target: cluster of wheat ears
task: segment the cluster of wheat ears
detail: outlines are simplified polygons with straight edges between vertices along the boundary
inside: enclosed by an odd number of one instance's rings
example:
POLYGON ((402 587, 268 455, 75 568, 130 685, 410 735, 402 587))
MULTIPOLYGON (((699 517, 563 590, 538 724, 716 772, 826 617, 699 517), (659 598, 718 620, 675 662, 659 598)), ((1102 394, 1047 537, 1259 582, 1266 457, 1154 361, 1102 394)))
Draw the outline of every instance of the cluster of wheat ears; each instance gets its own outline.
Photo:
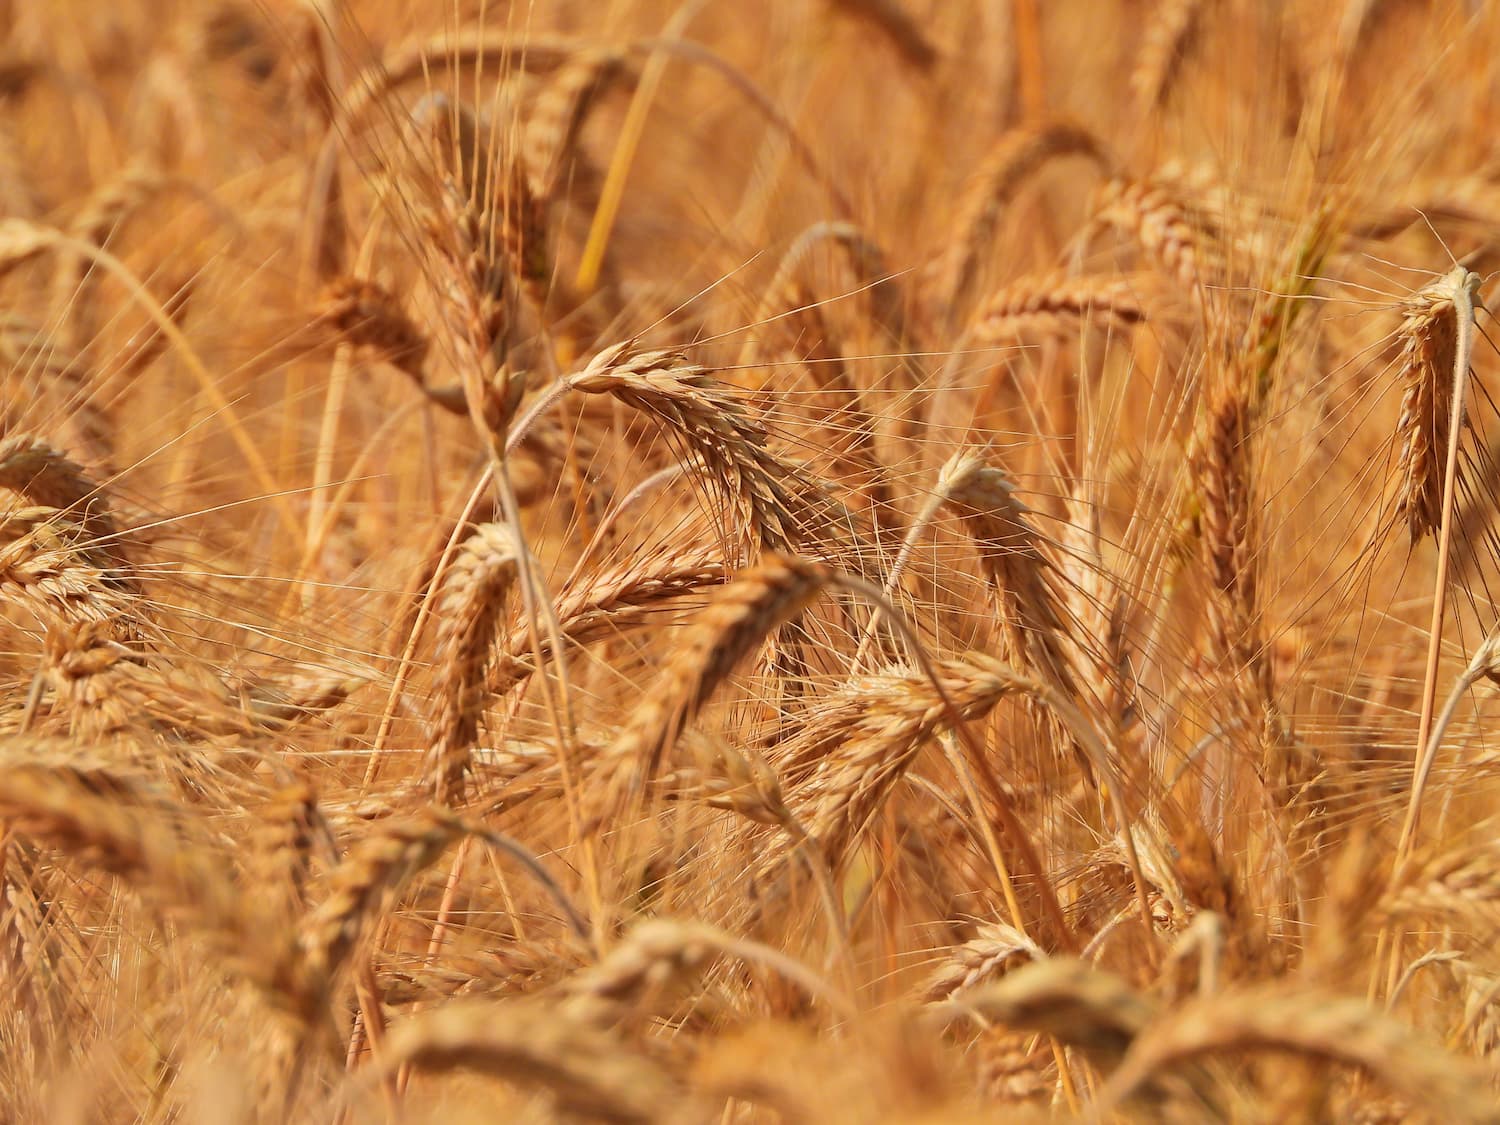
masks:
POLYGON ((1499 353, 1487 332, 1486 273, 1500 262, 1500 6, 1456 0, 971 0, 441 0, 12 0, 0 12, 0 1119, 55 1122, 654 1121, 1500 1121, 1500 750, 1489 741, 1500 669, 1499 353))

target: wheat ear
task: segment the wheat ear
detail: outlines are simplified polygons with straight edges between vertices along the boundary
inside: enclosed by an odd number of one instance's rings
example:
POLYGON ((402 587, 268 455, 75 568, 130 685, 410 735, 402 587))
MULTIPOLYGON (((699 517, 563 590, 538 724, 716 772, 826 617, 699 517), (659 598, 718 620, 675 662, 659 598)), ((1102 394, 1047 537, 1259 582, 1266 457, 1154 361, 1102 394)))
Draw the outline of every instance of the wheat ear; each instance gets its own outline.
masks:
POLYGON ((380 1074, 408 1067, 434 1073, 459 1067, 502 1077, 509 1081, 550 1091, 561 1111, 619 1125, 651 1125, 662 1121, 666 1107, 684 1105, 684 1090, 665 1068, 645 1054, 628 1048, 611 1032, 574 1020, 561 1018, 553 1005, 538 1001, 472 1001, 451 1003, 408 1019, 392 1029, 382 1048, 380 1074))
POLYGON ((1155 1018, 1133 1038, 1129 1051, 1096 1100, 1095 1111, 1105 1117, 1165 1068, 1210 1053, 1256 1049, 1279 1050, 1357 1067, 1385 1081, 1415 1101, 1432 1108, 1442 1121, 1500 1123, 1500 1112, 1484 1077, 1459 1059, 1425 1043, 1409 1029, 1360 1000, 1326 994, 1314 988, 1271 985, 1191 1000, 1169 1013, 1155 1018))
POLYGON ((439 601, 438 677, 426 771, 433 798, 439 805, 459 803, 486 696, 486 674, 519 569, 519 554, 524 548, 504 524, 481 525, 465 540, 445 577, 439 601))
POLYGON ((675 651, 660 679, 660 689, 637 711, 609 750, 609 759, 630 777, 629 789, 637 792, 655 776, 659 764, 680 733, 728 676, 767 636, 810 606, 830 578, 827 569, 819 564, 775 554, 766 556, 758 566, 740 572, 696 618, 687 637, 675 651))

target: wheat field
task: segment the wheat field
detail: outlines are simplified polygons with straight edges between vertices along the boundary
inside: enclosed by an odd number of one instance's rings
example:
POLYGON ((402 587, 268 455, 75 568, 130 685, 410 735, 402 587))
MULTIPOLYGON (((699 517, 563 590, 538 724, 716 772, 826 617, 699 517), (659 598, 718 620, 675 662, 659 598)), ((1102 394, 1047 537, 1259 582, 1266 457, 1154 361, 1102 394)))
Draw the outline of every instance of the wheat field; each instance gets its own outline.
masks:
POLYGON ((9 0, 0 6, 0 1120, 22 1122, 1500 1122, 1500 747, 1490 740, 1500 673, 1500 352, 1486 304, 1500 260, 1500 7, 1468 0, 681 0, 9 0))

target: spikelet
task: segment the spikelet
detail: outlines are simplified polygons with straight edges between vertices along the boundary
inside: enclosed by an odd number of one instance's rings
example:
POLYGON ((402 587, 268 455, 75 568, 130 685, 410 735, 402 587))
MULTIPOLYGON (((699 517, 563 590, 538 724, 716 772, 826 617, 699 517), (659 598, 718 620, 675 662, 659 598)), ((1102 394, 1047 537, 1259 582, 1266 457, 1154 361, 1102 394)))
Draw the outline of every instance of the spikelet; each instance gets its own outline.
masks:
POLYGON ((313 853, 320 837, 328 833, 315 789, 303 779, 279 788, 261 810, 258 822, 256 855, 262 868, 254 873, 262 879, 267 893, 263 899, 257 897, 252 904, 272 926, 300 915, 307 909, 307 892, 313 853))
POLYGON ((685 922, 657 919, 638 923, 602 961, 569 977, 562 987, 561 1012, 565 1018, 585 1024, 608 1025, 651 1004, 660 1003, 667 992, 684 987, 718 955, 718 935, 708 927, 685 922))
POLYGON ((1134 1039, 1149 1025, 1155 1007, 1117 977, 1068 958, 1054 958, 1022 966, 997 983, 985 985, 954 999, 951 1004, 973 1011, 985 1019, 1012 1027, 1045 1032, 1059 1041, 1079 1049, 1095 1065, 1108 1073, 1120 1063, 1134 1039))
POLYGON ((299 921, 294 941, 284 957, 273 966, 277 999, 284 1007, 307 1020, 323 1007, 369 928, 413 879, 437 861, 452 843, 469 835, 516 862, 550 895, 575 934, 587 934, 586 924, 551 875, 525 847, 508 837, 440 808, 430 807, 409 816, 384 822, 354 845, 340 864, 329 874, 323 900, 299 921))
MULTIPOLYGON (((88 197, 67 228, 67 234, 83 242, 105 246, 129 216, 163 188, 165 182, 159 171, 148 161, 136 160, 117 177, 107 181, 88 197)), ((70 316, 62 331, 66 343, 75 347, 83 345, 95 335, 96 329, 85 318, 93 312, 92 273, 87 262, 75 249, 63 248, 58 252, 52 287, 52 307, 69 310, 70 316)))
POLYGON ((84 739, 108 739, 129 735, 152 735, 176 742, 202 743, 249 737, 255 728, 253 719, 209 670, 189 663, 177 663, 118 639, 119 622, 112 620, 53 625, 47 632, 45 675, 53 694, 53 706, 71 734, 84 739))
MULTIPOLYGON (((76 860, 121 878, 147 900, 203 938, 228 965, 255 979, 260 971, 246 954, 247 914, 221 859, 209 851, 200 833, 175 831, 162 801, 126 775, 84 763, 64 765, 11 760, 0 763, 0 818, 10 823, 15 831, 76 860)), ((6 749, 28 751, 33 744, 12 742, 6 749)))
POLYGON ((294 1011, 310 1017, 328 994, 372 921, 412 878, 436 861, 468 829, 458 818, 433 810, 417 816, 383 824, 374 833, 360 840, 328 878, 328 888, 321 902, 299 924, 296 957, 283 967, 281 985, 286 1004, 294 1011))
POLYGON ((139 599, 123 588, 114 567, 99 564, 97 549, 67 511, 45 506, 30 506, 8 510, 0 520, 0 599, 19 605, 43 623, 113 622, 119 625, 121 640, 136 634, 140 627, 135 619, 139 599))
MULTIPOLYGON (((105 379, 105 372, 94 370, 82 354, 67 349, 57 333, 44 331, 18 315, 0 315, 0 433, 16 433, 30 427, 29 419, 47 418, 53 446, 66 450, 100 474, 108 476, 115 434, 112 418, 95 395, 105 379)), ((108 357, 104 362, 109 371, 131 371, 134 353, 142 341, 130 341, 120 353, 108 357)))
POLYGON ((493 152, 486 128, 467 106, 450 104, 444 96, 432 95, 424 108, 443 175, 437 190, 437 204, 428 231, 459 352, 457 359, 466 406, 477 431, 496 455, 501 455, 520 389, 514 385, 507 368, 508 353, 520 306, 518 282, 536 280, 535 255, 543 245, 532 226, 540 220, 529 191, 518 192, 526 177, 518 159, 493 152))
POLYGON ((1004 655, 1044 681, 1072 695, 1072 677, 1062 645, 1063 618, 1056 586, 1056 568, 1042 552, 1038 534, 1028 518, 1028 509, 1014 496, 1014 486, 1002 469, 988 465, 973 451, 959 451, 941 469, 936 492, 960 518, 979 551, 981 563, 999 605, 999 628, 1004 644, 1004 655))
MULTIPOLYGON (((630 560, 613 568, 584 574, 558 593, 556 612, 561 635, 569 645, 582 647, 620 635, 623 631, 650 622, 666 603, 725 584, 731 577, 716 548, 705 544, 667 549, 656 555, 630 560)), ((491 677, 491 689, 498 695, 507 695, 532 674, 533 648, 539 646, 544 659, 551 656, 551 639, 545 635, 534 640, 526 627, 513 629, 491 677)))
POLYGON ((524 145, 525 159, 539 199, 552 200, 575 151, 579 136, 592 109, 611 87, 629 73, 624 53, 614 48, 593 48, 579 50, 551 79, 536 99, 525 123, 524 145))
POLYGON ((100 487, 88 477, 82 468, 42 438, 29 434, 13 434, 0 441, 0 487, 20 494, 33 504, 59 510, 82 530, 94 551, 104 559, 117 559, 119 549, 117 529, 110 514, 107 498, 100 487))
POLYGON ((1002 977, 1014 969, 1029 962, 1039 962, 1046 959, 1046 953, 1027 935, 1004 923, 983 923, 977 929, 976 935, 948 953, 944 960, 928 979, 922 988, 922 998, 929 1003, 951 1000, 961 994, 1002 977))
POLYGON ((1481 923, 1484 930, 1500 929, 1500 859, 1489 846, 1454 851, 1415 865, 1405 872, 1384 899, 1382 909, 1395 917, 1432 913, 1467 927, 1481 923))

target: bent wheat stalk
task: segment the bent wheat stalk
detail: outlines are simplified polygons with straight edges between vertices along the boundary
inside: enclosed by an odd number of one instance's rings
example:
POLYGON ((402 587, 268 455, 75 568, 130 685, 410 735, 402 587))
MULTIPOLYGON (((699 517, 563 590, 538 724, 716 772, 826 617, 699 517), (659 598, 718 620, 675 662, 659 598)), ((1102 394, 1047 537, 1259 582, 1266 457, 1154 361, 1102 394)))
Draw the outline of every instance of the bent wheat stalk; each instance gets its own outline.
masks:
MULTIPOLYGON (((1419 770, 1432 732, 1453 533, 1452 520, 1459 473, 1459 453, 1464 426, 1474 334, 1474 309, 1482 279, 1460 265, 1411 299, 1403 332, 1407 336, 1403 374, 1409 385, 1402 423, 1408 440, 1402 454, 1406 481, 1403 499, 1409 513, 1421 511, 1411 530, 1437 528, 1438 556, 1434 580, 1432 613, 1417 735, 1415 769, 1419 770), (1446 443, 1446 460, 1441 482, 1441 508, 1435 511, 1431 501, 1437 490, 1434 463, 1419 472, 1418 463, 1427 462, 1439 441, 1446 443), (1446 401, 1438 390, 1445 375, 1450 381, 1446 401)), ((1407 858, 1414 843, 1426 778, 1414 778, 1411 797, 1397 849, 1397 867, 1407 858)))

